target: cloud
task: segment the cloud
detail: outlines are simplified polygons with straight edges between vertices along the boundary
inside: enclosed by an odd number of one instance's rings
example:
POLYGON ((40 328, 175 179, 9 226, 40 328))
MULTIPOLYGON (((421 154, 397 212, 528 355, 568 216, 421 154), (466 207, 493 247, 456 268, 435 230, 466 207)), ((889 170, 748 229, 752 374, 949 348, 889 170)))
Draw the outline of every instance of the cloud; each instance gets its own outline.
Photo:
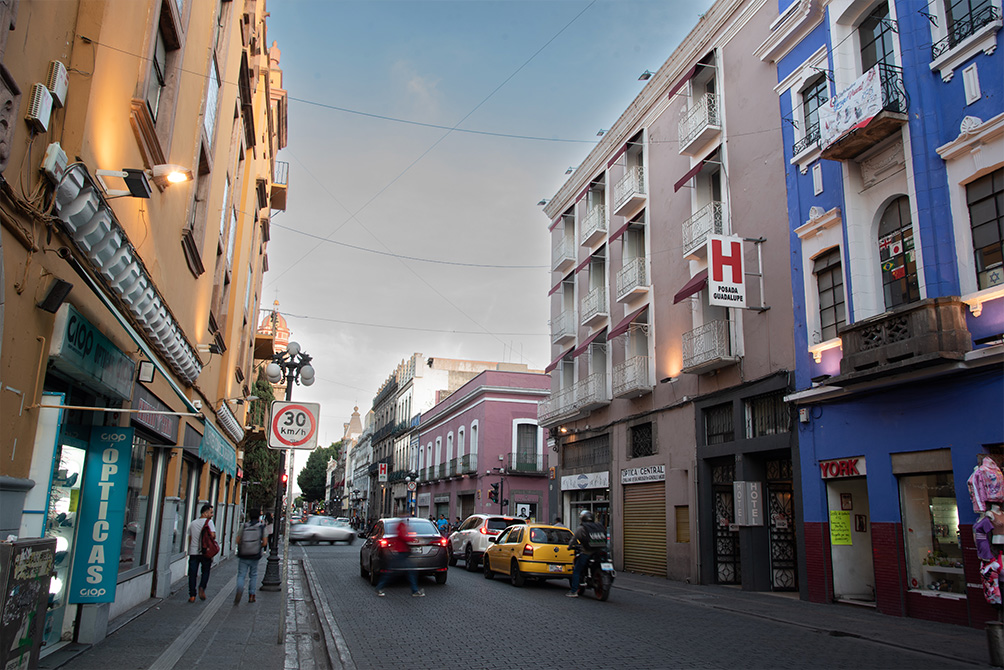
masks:
POLYGON ((392 75, 394 80, 403 83, 403 89, 407 92, 406 105, 405 109, 420 118, 432 118, 437 117, 440 111, 441 94, 439 87, 441 79, 437 78, 433 79, 419 74, 411 61, 398 60, 392 65, 392 75))

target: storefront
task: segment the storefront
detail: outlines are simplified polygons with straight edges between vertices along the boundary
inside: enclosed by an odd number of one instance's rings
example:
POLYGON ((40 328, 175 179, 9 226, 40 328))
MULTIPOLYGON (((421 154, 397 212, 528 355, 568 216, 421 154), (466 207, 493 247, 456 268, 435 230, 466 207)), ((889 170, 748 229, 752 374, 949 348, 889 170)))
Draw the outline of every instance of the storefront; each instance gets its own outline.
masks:
POLYGON ((875 574, 869 510, 866 459, 859 456, 855 457, 820 462, 820 474, 825 483, 829 526, 830 559, 833 566, 833 600, 858 604, 875 602, 875 574))
POLYGON ((666 470, 664 464, 645 467, 626 468, 621 470, 621 481, 623 492, 623 570, 661 576, 665 576, 667 568, 666 470))
POLYGON ((561 476, 562 500, 562 516, 564 524, 573 531, 577 529, 579 516, 583 511, 589 511, 593 514, 596 521, 606 526, 609 536, 612 532, 611 525, 612 520, 610 507, 609 474, 608 470, 595 472, 561 476))

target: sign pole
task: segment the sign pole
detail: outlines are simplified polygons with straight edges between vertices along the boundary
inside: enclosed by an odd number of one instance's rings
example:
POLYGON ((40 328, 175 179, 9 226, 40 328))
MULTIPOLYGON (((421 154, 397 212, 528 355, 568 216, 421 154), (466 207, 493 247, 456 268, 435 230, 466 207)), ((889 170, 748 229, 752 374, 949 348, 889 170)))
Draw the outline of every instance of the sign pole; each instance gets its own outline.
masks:
MULTIPOLYGON (((287 483, 286 495, 285 518, 287 522, 286 531, 283 536, 282 582, 283 586, 278 631, 278 643, 282 645, 284 638, 288 591, 289 557, 289 532, 288 521, 291 517, 291 508, 292 498, 289 485, 287 483)), ((294 469, 294 453, 293 449, 287 449, 286 454, 289 467, 289 478, 291 479, 294 469)))

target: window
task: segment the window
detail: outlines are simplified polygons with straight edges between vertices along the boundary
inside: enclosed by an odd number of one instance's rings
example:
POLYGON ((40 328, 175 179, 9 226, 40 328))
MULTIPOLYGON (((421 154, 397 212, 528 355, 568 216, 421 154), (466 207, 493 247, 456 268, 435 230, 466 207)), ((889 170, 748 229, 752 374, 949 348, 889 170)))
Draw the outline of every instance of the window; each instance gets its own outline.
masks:
POLYGON ((562 464, 564 468, 571 468, 605 466, 609 466, 610 456, 609 435, 605 434, 597 437, 565 443, 562 450, 562 464))
POLYGON ((884 212, 879 224, 878 241, 883 289, 886 309, 918 300, 919 291, 909 197, 901 196, 890 203, 884 212))
POLYGON ((967 588, 963 568, 958 508, 953 476, 951 472, 899 476, 900 498, 907 566, 907 578, 911 589, 964 594, 967 588))
POLYGON ((148 509, 151 484, 152 469, 144 475, 145 456, 150 442, 136 435, 133 440, 123 530, 119 563, 119 573, 144 565, 148 562, 147 549, 150 514, 148 509))
POLYGON ((529 471, 536 472, 543 469, 538 456, 538 426, 533 423, 518 423, 516 427, 516 448, 514 470, 519 471, 529 471))
POLYGON ((874 10, 861 24, 858 29, 861 55, 862 73, 866 72, 879 63, 894 67, 895 61, 893 50, 893 36, 895 24, 890 18, 888 5, 883 3, 874 10))
POLYGON ((1004 167, 998 169, 967 185, 966 192, 972 235, 976 268, 978 290, 1004 284, 1004 167))
POLYGON ((232 266, 234 252, 236 231, 237 227, 237 216, 235 208, 231 207, 230 210, 231 214, 228 239, 227 244, 226 251, 227 269, 229 270, 232 266))
POLYGON ((720 444, 734 440, 733 419, 733 410, 731 402, 704 409, 706 440, 707 445, 720 444))
POLYGON ((829 97, 827 85, 827 78, 823 73, 808 82, 801 92, 802 104, 802 120, 804 132, 803 136, 805 144, 813 144, 819 141, 820 135, 818 112, 819 108, 827 102, 829 97))
POLYGON ((750 398, 745 401, 746 415, 746 437, 751 438, 787 432, 790 428, 790 413, 784 400, 785 390, 779 390, 750 398))
POLYGON ((948 43, 950 48, 954 47, 984 25, 992 21, 995 16, 992 0, 943 0, 945 7, 945 13, 948 35, 948 43))
POLYGON ((839 246, 825 252, 814 260, 813 271, 815 275, 818 292, 820 321, 820 341, 826 341, 837 337, 839 328, 846 323, 845 306, 845 297, 843 285, 842 268, 839 246))
POLYGON ((225 187, 222 200, 220 226, 220 238, 220 244, 226 235, 226 227, 229 198, 230 184, 230 177, 228 175, 225 181, 225 187))
POLYGON ((210 64, 206 96, 206 105, 203 123, 208 146, 212 148, 216 124, 220 82, 215 53, 210 64))
POLYGON ((166 41, 162 30, 158 28, 154 52, 151 59, 146 100, 148 109, 155 124, 158 118, 162 96, 167 85, 167 54, 166 41))
POLYGON ((689 506, 684 505, 682 506, 675 506, 676 534, 676 543, 690 543, 690 531, 689 506))
POLYGON ((635 458, 653 455, 655 453, 652 426, 652 422, 648 422, 630 427, 628 431, 630 439, 630 454, 631 458, 635 458))

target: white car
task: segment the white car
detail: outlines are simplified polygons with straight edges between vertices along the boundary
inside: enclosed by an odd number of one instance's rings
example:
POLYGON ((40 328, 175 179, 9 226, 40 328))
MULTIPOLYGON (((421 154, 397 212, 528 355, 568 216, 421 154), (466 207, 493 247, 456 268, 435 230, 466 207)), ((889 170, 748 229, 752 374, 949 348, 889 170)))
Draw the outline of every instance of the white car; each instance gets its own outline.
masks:
POLYGON ((465 569, 471 572, 476 571, 483 556, 489 545, 489 537, 495 537, 503 530, 511 525, 526 524, 526 519, 502 515, 482 514, 475 514, 468 517, 457 530, 449 536, 449 565, 454 566, 461 557, 465 562, 465 569))

